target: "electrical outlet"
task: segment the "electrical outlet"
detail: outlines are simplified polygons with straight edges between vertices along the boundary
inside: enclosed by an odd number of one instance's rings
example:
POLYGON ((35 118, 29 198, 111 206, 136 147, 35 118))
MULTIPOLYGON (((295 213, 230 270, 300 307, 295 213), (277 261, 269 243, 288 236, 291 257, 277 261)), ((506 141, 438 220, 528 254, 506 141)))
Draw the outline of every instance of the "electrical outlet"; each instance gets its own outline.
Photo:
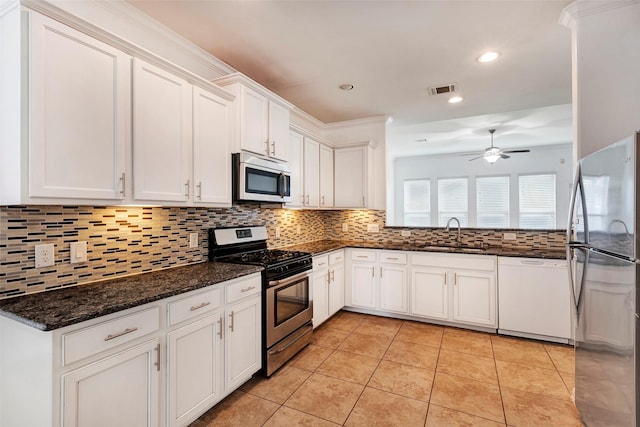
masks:
POLYGON ((344 232, 348 232, 348 224, 346 223, 342 223, 342 231, 344 232))
POLYGON ((189 247, 192 248, 197 248, 199 243, 198 242, 198 233, 196 232, 194 232, 189 234, 189 247))
POLYGON ((411 235, 411 231, 409 230, 402 230, 401 232, 401 236, 404 237, 410 237, 411 235))
POLYGON ((503 240, 516 240, 516 233, 503 233, 503 240))
POLYGON ((371 224, 367 224, 367 231, 371 233, 379 232, 379 225, 376 223, 369 223, 371 224))
POLYGON ((278 239, 280 238, 280 227, 276 227, 275 230, 275 238, 278 239))
POLYGON ((70 243, 70 263, 72 264, 87 261, 87 241, 79 241, 70 243))
POLYGON ((55 264, 54 260, 55 254, 54 244, 43 244, 35 246, 35 267, 38 268, 52 266, 55 264))
POLYGON ((301 227, 302 226, 298 225, 296 227, 296 234, 299 235, 301 234, 301 227))

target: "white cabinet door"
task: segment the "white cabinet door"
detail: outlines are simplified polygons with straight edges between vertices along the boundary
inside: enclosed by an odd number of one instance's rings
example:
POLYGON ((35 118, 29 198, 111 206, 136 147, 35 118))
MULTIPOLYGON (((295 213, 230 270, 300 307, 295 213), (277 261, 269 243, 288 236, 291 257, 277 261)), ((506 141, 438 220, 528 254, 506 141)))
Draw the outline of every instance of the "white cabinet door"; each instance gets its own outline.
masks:
POLYGON ((157 427, 159 423, 159 369, 158 365, 160 341, 155 339, 65 374, 62 376, 63 398, 63 414, 62 425, 66 427, 80 427, 84 426, 99 427, 125 426, 140 427, 157 427))
POLYGON ((376 308, 377 306, 376 296, 375 263, 359 263, 352 263, 351 281, 351 305, 359 307, 370 308, 376 308))
POLYGON ((318 142, 308 138, 304 138, 304 165, 303 167, 304 179, 303 183, 304 187, 304 206, 309 207, 318 207, 320 203, 320 145, 318 142))
POLYGON ((421 316, 445 320, 449 319, 449 294, 447 278, 447 270, 438 268, 420 267, 413 267, 411 270, 411 314, 421 316))
POLYGON ((289 110, 273 102, 269 102, 269 139, 270 143, 269 152, 269 156, 278 160, 287 161, 289 160, 289 121, 290 115, 289 110))
POLYGON ((329 315, 329 303, 328 298, 329 288, 329 272, 325 267, 320 269, 314 269, 312 278, 313 294, 312 292, 313 300, 313 324, 314 328, 318 326, 328 319, 329 315))
POLYGON ((334 203, 334 166, 333 149, 321 144, 320 149, 320 207, 333 207, 334 203))
POLYGON ((459 270, 454 272, 453 285, 453 320, 461 322, 497 327, 496 314, 496 282, 494 273, 470 271, 459 270))
POLYGON ((102 199, 121 200, 125 198, 125 156, 130 139, 131 71, 131 58, 118 50, 57 22, 36 13, 30 13, 30 71, 31 75, 29 91, 30 126, 29 169, 29 197, 102 199))
POLYGON ((268 155, 268 148, 269 136, 268 132, 269 114, 269 102, 266 97, 251 89, 241 85, 240 141, 241 148, 264 156, 268 155))
POLYGON ((402 313, 408 313, 408 291, 406 270, 405 266, 383 265, 379 267, 380 275, 380 310, 402 313))
POLYGON ((194 192, 193 197, 194 203, 212 203, 231 206, 231 157, 229 119, 229 106, 227 101, 198 87, 193 87, 193 178, 194 192))
POLYGON ((328 292, 328 316, 331 316, 343 308, 345 304, 344 299, 345 301, 344 294, 345 290, 344 275, 345 271, 344 262, 331 267, 330 272, 330 282, 328 292))
POLYGON ((221 362, 222 358, 222 313, 216 313, 181 328, 171 331, 168 335, 168 368, 169 412, 169 425, 174 426, 183 425, 194 420, 222 397, 223 373, 221 362))
POLYGON ((368 191, 367 190, 369 177, 368 176, 368 147, 343 148, 335 149, 334 153, 335 165, 334 163, 335 197, 335 207, 356 208, 367 206, 368 191))
POLYGON ((303 156, 304 146, 304 137, 296 132, 290 132, 289 137, 289 166, 291 170, 291 201, 285 205, 287 206, 294 207, 299 207, 303 206, 304 199, 303 188, 303 164, 304 160, 303 156))
POLYGON ((192 89, 190 84, 166 71, 134 58, 133 89, 133 178, 134 198, 138 200, 186 202, 189 198, 191 169, 192 89))
POLYGON ((262 367, 261 351, 262 342, 261 319, 261 297, 257 296, 227 308, 225 312, 226 326, 225 333, 226 390, 235 389, 248 379, 262 367))

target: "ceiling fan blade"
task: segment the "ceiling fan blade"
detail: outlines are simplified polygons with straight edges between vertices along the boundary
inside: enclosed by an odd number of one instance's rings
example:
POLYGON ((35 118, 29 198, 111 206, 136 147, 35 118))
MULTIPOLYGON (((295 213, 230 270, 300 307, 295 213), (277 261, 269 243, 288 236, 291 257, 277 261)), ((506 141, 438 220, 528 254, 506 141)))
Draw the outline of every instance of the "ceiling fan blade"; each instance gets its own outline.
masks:
POLYGON ((509 156, 505 154, 504 153, 506 152, 502 152, 500 155, 500 158, 505 159, 507 159, 511 157, 512 156, 509 156))
POLYGON ((479 156, 469 159, 469 161, 471 161, 485 157, 482 155, 480 156, 479 156))
POLYGON ((530 152, 530 149, 522 149, 518 150, 504 150, 503 153, 525 153, 530 152))
POLYGON ((457 155, 460 156, 470 156, 474 155, 477 156, 482 154, 484 153, 478 152, 472 152, 468 153, 461 153, 457 155))

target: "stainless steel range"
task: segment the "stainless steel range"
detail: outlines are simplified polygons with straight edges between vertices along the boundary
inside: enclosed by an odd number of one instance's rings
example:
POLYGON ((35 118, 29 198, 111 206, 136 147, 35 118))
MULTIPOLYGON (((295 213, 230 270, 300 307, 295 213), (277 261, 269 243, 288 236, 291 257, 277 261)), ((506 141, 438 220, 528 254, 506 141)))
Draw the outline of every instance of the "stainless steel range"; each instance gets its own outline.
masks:
POLYGON ((263 370, 268 377, 310 342, 313 328, 311 322, 313 313, 312 302, 310 298, 310 279, 313 259, 309 253, 302 252, 267 249, 267 232, 264 226, 249 227, 219 228, 209 229, 209 259, 213 261, 260 265, 266 268, 263 272, 263 302, 262 306, 263 330, 263 370))

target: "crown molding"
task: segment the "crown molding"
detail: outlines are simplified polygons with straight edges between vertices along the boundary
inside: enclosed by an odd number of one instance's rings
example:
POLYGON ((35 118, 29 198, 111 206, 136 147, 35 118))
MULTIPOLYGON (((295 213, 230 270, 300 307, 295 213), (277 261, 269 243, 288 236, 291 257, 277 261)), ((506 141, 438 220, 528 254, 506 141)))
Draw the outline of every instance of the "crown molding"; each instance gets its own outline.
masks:
POLYGON ((252 89, 260 93, 266 93, 271 99, 284 106, 290 110, 294 108, 294 105, 285 99, 263 86, 253 80, 247 76, 239 72, 234 73, 212 80, 213 83, 220 86, 225 86, 237 83, 239 83, 252 89))
POLYGON ((369 125, 375 125, 380 124, 384 126, 386 125, 389 116, 374 116, 371 117, 331 123, 325 124, 325 128, 328 130, 335 130, 353 127, 369 125))
POLYGON ((1 17, 8 13, 12 10, 20 6, 20 1, 18 0, 0 0, 0 17, 1 17))
POLYGON ((564 26, 573 29, 575 26, 577 20, 585 17, 599 14, 636 4, 640 4, 640 0, 614 0, 606 1, 584 0, 577 0, 564 8, 559 19, 559 23, 564 26))

